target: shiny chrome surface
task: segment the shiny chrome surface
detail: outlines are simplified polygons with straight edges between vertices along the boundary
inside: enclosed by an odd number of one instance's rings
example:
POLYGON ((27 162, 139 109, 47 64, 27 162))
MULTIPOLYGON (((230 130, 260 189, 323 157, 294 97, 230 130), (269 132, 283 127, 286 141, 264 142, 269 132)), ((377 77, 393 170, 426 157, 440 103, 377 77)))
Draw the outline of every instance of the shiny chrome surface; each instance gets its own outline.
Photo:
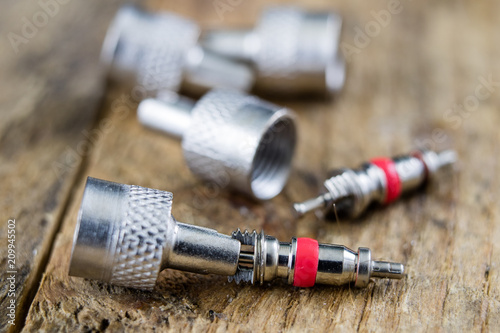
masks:
MULTIPOLYGON (((233 238, 241 242, 243 246, 250 246, 254 249, 253 255, 247 251, 244 255, 244 264, 242 264, 241 255, 236 274, 229 277, 229 281, 244 282, 259 284, 279 278, 285 279, 289 284, 293 284, 294 278, 295 257, 297 250, 297 240, 293 237, 290 243, 277 241, 274 237, 265 235, 263 231, 259 233, 238 230, 232 233, 233 238), (250 256, 254 266, 247 264, 250 256)), ((367 287, 371 277, 401 279, 404 275, 404 268, 403 264, 380 261, 372 261, 371 252, 369 248, 359 248, 357 253, 342 245, 319 244, 318 268, 316 278, 316 284, 339 285, 353 283, 355 287, 367 287)))
POLYGON ((355 287, 366 287, 370 281, 370 277, 373 267, 373 263, 371 257, 371 253, 370 249, 366 248, 359 248, 357 256, 356 276, 355 281, 355 287))
POLYGON ((239 62, 236 62, 205 49, 200 46, 196 46, 187 53, 183 82, 182 87, 191 92, 200 95, 204 93, 210 88, 227 88, 236 89, 242 91, 248 91, 254 86, 255 76, 250 67, 239 62))
POLYGON ((420 159, 416 157, 412 156, 403 156, 394 158, 395 166, 401 182, 402 191, 407 192, 417 188, 423 184, 425 180, 426 176, 426 167, 424 162, 420 159))
POLYGON ((340 285, 349 283, 356 279, 357 254, 351 250, 343 246, 324 244, 320 244, 318 270, 316 278, 316 282, 320 284, 340 285))
POLYGON ((175 223, 170 213, 172 202, 172 193, 115 183, 89 177, 85 188, 75 233, 69 272, 70 275, 99 280, 113 284, 142 289, 150 289, 154 287, 162 262, 162 256, 164 249, 172 239, 175 223))
POLYGON ((240 243, 229 236, 219 234, 214 230, 176 222, 171 213, 172 201, 173 197, 171 193, 132 185, 124 185, 89 177, 87 182, 75 232, 69 275, 100 280, 111 284, 146 290, 154 288, 159 272, 167 267, 201 273, 210 273, 228 275, 235 274, 240 250, 240 243))
POLYGON ((426 169, 427 177, 431 179, 435 178, 437 171, 443 167, 454 164, 457 160, 457 153, 453 150, 447 150, 439 152, 436 152, 428 150, 421 150, 413 153, 413 157, 414 156, 420 159, 424 162, 426 169))
POLYGON ((257 71, 257 77, 256 86, 262 90, 288 93, 293 92, 314 92, 321 91, 336 92, 343 87, 345 79, 345 63, 339 48, 342 20, 340 16, 332 12, 320 12, 308 11, 292 6, 271 6, 263 12, 255 28, 246 30, 217 30, 209 31, 203 34, 201 40, 202 45, 208 49, 228 57, 253 63, 257 71))
POLYGON ((194 103, 192 100, 172 92, 162 92, 156 99, 150 98, 144 100, 138 105, 137 115, 139 122, 143 125, 162 132, 176 139, 181 140, 184 134, 191 125, 191 113, 194 103))
POLYGON ((69 275, 84 276, 90 278, 110 282, 112 275, 112 268, 117 247, 120 223, 124 218, 123 212, 127 209, 126 201, 128 196, 127 189, 124 185, 102 181, 97 179, 89 178, 87 182, 78 216, 76 228, 73 241, 72 256, 69 271, 69 275))
POLYGON ((157 92, 167 90, 178 91, 181 85, 193 90, 205 91, 213 87, 222 87, 246 90, 252 86, 254 80, 252 71, 248 66, 230 60, 205 50, 197 44, 200 30, 196 23, 171 12, 148 13, 133 6, 124 6, 117 13, 108 30, 101 53, 101 61, 108 69, 110 78, 133 89, 134 97, 143 98, 155 96, 157 92))
MULTIPOLYGON (((321 194, 317 197, 300 203, 294 203, 293 208, 298 218, 308 212, 320 209, 327 213, 333 212, 334 208, 339 212, 351 217, 358 217, 373 202, 383 203, 386 195, 386 181, 384 173, 380 168, 370 163, 366 163, 359 168, 355 169, 344 169, 334 170, 331 177, 324 182, 325 193, 321 194)), ((418 151, 406 156, 400 156, 393 159, 395 167, 401 183, 401 190, 402 194, 416 189, 430 179, 434 178, 437 171, 444 167, 455 163, 457 157, 455 151, 447 150, 439 153, 428 151, 418 151)))
MULTIPOLYGON (((103 281, 112 284, 133 288, 149 290, 153 289, 161 270, 169 268, 198 273, 228 275, 230 281, 259 284, 281 278, 293 285, 298 241, 293 237, 290 243, 280 242, 274 237, 260 233, 236 230, 231 236, 220 234, 215 230, 177 222, 171 215, 172 193, 131 185, 124 185, 88 177, 75 232, 69 275, 103 281)), ((404 273, 403 264, 372 261, 370 249, 360 248, 357 254, 344 246, 320 244, 316 283, 334 285, 353 283, 358 287, 366 287, 371 277, 401 279, 404 273)))
POLYGON ((230 187, 258 199, 269 199, 279 194, 285 185, 288 178, 296 143, 295 114, 291 111, 238 91, 221 89, 209 92, 196 103, 180 98, 175 98, 170 95, 156 99, 147 99, 139 104, 138 113, 139 121, 145 125, 182 139, 182 145, 186 162, 193 173, 203 179, 214 183, 221 188, 230 187))
POLYGON ((174 241, 169 250, 168 259, 165 263, 167 267, 180 270, 208 274, 231 275, 235 274, 239 257, 241 244, 235 241, 229 236, 218 233, 216 230, 182 223, 177 223, 174 241))

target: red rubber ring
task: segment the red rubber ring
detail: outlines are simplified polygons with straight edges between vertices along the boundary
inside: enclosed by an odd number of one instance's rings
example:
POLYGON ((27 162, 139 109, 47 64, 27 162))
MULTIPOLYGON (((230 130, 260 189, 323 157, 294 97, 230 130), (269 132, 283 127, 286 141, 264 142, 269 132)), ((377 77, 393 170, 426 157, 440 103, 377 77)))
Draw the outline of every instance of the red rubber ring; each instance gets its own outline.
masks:
POLYGON ((401 192, 401 181, 397 172, 394 161, 388 158, 376 158, 371 160, 371 163, 383 170, 386 177, 386 197, 384 203, 387 204, 395 200, 400 196, 401 192))
POLYGON ((297 238, 297 245, 294 276, 293 285, 299 287, 310 287, 314 286, 316 278, 319 259, 319 245, 317 240, 306 238, 297 238))

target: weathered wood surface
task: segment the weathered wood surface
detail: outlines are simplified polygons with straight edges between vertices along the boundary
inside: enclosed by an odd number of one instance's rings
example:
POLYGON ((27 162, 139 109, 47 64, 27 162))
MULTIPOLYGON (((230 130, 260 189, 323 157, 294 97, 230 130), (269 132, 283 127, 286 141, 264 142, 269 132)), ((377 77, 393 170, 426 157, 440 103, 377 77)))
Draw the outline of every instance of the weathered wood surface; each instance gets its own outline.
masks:
MULTIPOLYGON (((300 123, 300 143, 292 177, 284 193, 269 202, 259 204, 223 191, 212 193, 187 171, 178 142, 141 127, 135 119, 135 106, 126 90, 110 89, 93 130, 91 153, 84 158, 79 172, 74 171, 56 194, 47 192, 51 164, 59 158, 67 145, 74 148, 83 137, 80 132, 90 121, 92 109, 76 111, 78 128, 64 133, 66 126, 40 127, 34 120, 30 127, 2 126, 2 154, 25 159, 2 158, 2 184, 12 184, 10 189, 2 188, 2 198, 12 198, 4 207, 20 207, 5 217, 44 216, 39 198, 56 200, 51 211, 62 216, 62 227, 52 248, 52 254, 26 320, 25 331, 92 330, 96 331, 134 329, 148 330, 241 331, 323 331, 333 329, 351 331, 498 330, 500 323, 500 218, 498 204, 500 190, 499 143, 500 64, 499 5, 495 2, 401 1, 401 10, 363 42, 356 38, 358 29, 376 28, 373 11, 389 10, 386 1, 359 1, 343 2, 317 1, 307 6, 338 9, 345 18, 343 41, 356 49, 348 64, 348 81, 344 91, 335 100, 275 101, 297 110, 300 123), (407 263, 408 276, 402 281, 379 280, 362 290, 331 287, 299 289, 278 282, 260 287, 234 285, 226 282, 225 278, 170 271, 163 272, 155 294, 134 291, 67 276, 73 232, 86 176, 174 191, 174 216, 180 221, 202 225, 228 233, 237 228, 261 229, 284 240, 296 235, 314 237, 323 242, 341 243, 351 247, 366 246, 372 249, 375 257, 407 263), (454 172, 442 172, 438 183, 387 208, 374 210, 355 221, 325 222, 310 216, 300 221, 293 221, 288 203, 314 195, 329 168, 354 165, 373 156, 403 153, 420 143, 439 149, 453 147, 458 150, 460 162, 454 172), (13 137, 14 127, 28 136, 41 131, 52 140, 44 142, 37 136, 30 156, 13 137), (68 209, 64 210, 64 199, 68 197, 68 209), (42 159, 33 164, 31 155, 42 159), (472 103, 464 109, 455 106, 472 103), (58 153, 48 153, 60 146, 58 153)), ((240 2, 219 17, 213 3, 237 3, 222 1, 195 1, 169 2, 151 1, 149 7, 173 9, 209 25, 252 23, 264 2, 240 2)), ((89 107, 79 97, 97 94, 85 79, 72 77, 64 85, 84 90, 74 98, 60 99, 41 93, 49 103, 65 103, 60 107, 74 110, 89 107)), ((44 235, 29 234, 36 217, 26 217, 26 226, 17 229, 27 234, 23 244, 38 243, 38 251, 49 252, 50 233, 57 229, 57 217, 51 217, 44 235)), ((94 18, 77 15, 82 21, 103 22, 108 16, 100 10, 72 4, 94 18)), ((52 111, 42 115, 61 122, 71 114, 52 111)), ((13 103, 25 95, 12 87, 6 97, 13 103)), ((61 21, 77 18, 73 11, 59 15, 61 21)), ((43 80, 53 80, 53 72, 40 71, 43 80)), ((79 52, 98 53, 81 43, 79 52)), ((30 111, 30 105, 21 105, 17 114, 30 111)), ((81 75, 95 80, 96 73, 84 71, 81 75)), ((47 36, 64 32, 46 30, 47 36)), ((67 45, 69 52, 78 52, 67 45)))
POLYGON ((114 9, 109 5, 100 9, 75 2, 64 4, 53 1, 36 2, 32 1, 9 1, 2 4, 0 15, 1 42, 0 65, 1 86, 0 99, 0 240, 1 285, 0 294, 0 330, 21 327, 46 265, 53 242, 77 175, 85 158, 85 148, 80 145, 86 140, 82 134, 84 130, 90 130, 94 123, 102 96, 103 76, 96 61, 99 55, 98 47, 114 9), (15 219, 15 267, 7 267, 7 236, 9 219, 15 219), (16 326, 7 325, 10 301, 16 304, 16 326), (6 271, 15 271, 15 296, 9 295, 11 291, 6 279, 12 275, 6 271))

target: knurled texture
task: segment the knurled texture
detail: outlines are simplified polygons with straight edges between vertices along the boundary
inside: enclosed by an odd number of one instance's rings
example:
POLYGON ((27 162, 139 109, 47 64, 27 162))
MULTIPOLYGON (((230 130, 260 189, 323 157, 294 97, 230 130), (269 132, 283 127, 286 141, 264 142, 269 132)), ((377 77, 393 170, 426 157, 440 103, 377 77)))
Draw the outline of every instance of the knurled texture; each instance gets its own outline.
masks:
POLYGON ((221 187, 231 185, 247 192, 251 193, 250 185, 242 183, 244 179, 249 179, 252 168, 252 163, 261 139, 262 131, 262 117, 268 117, 281 108, 240 92, 229 90, 213 90, 204 96, 196 105, 192 112, 192 118, 190 126, 184 135, 182 144, 186 161, 192 172, 202 178, 214 182, 221 187), (268 112, 252 112, 251 108, 259 108, 268 112), (241 182, 229 184, 236 180, 241 182))
MULTIPOLYGON (((229 276, 228 279, 229 282, 235 281, 237 285, 242 282, 247 282, 254 283, 254 269, 242 268, 239 265, 236 272, 233 276, 229 276)), ((232 233, 232 238, 238 240, 243 245, 253 245, 255 250, 256 244, 257 234, 255 230, 251 233, 246 230, 243 233, 240 229, 236 229, 238 230, 232 233)), ((254 254, 255 257, 255 251, 254 254)))
POLYGON ((153 289, 160 270, 162 254, 167 240, 167 234, 169 227, 172 223, 171 210, 173 197, 172 193, 135 186, 129 186, 128 209, 121 223, 111 280, 111 284, 140 289, 153 289))
POLYGON ((151 14, 143 14, 125 28, 125 33, 123 37, 125 45, 118 51, 130 54, 134 59, 136 71, 137 83, 150 93, 164 90, 178 91, 182 78, 182 74, 187 53, 196 43, 199 33, 199 29, 193 22, 169 13, 151 14))
POLYGON ((339 173, 326 180, 324 184, 334 200, 342 199, 354 195, 357 184, 356 174, 350 170, 344 169, 339 171, 339 173))
POLYGON ((351 217, 355 217, 359 216, 373 200, 380 200, 377 198, 384 198, 386 189, 385 180, 385 175, 381 169, 374 164, 368 163, 357 169, 342 169, 338 170, 328 179, 323 184, 330 193, 332 202, 350 198, 349 205, 343 208, 351 217))
MULTIPOLYGON (((364 203, 367 199, 363 194, 362 190, 360 189, 359 178, 357 173, 350 169, 340 169, 337 174, 334 175, 325 181, 324 185, 329 192, 334 202, 351 197, 352 199, 348 208, 348 211, 351 216, 357 216, 362 211, 362 207, 364 207, 364 203)), ((367 181, 372 181, 365 177, 367 181)))
POLYGON ((299 32, 302 16, 300 10, 292 7, 284 8, 272 8, 265 11, 259 23, 255 29, 260 41, 260 49, 256 56, 255 60, 259 71, 262 76, 282 76, 284 77, 293 76, 299 61, 299 32))

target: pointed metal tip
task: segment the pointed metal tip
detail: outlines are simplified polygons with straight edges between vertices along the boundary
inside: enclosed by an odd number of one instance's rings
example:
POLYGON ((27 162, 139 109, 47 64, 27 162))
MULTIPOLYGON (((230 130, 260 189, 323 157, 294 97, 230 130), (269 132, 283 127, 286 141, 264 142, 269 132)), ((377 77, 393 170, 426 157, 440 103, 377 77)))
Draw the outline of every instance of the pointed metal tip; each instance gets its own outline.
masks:
POLYGON ((318 196, 318 197, 299 203, 294 203, 293 206, 293 212, 296 218, 300 218, 301 217, 305 214, 320 208, 325 208, 327 203, 330 199, 329 193, 324 194, 318 196))
POLYGON ((404 273, 405 269, 404 265, 400 263, 395 263, 383 261, 373 261, 371 277, 385 278, 396 279, 400 279, 404 277, 404 273))
POLYGON ((301 203, 294 203, 292 207, 292 212, 295 218, 299 218, 303 216, 306 212, 305 210, 305 206, 301 203))
POLYGON ((458 160, 458 156, 456 152, 456 151, 449 149, 451 150, 446 150, 442 151, 437 154, 438 155, 439 163, 440 167, 453 164, 458 160))

